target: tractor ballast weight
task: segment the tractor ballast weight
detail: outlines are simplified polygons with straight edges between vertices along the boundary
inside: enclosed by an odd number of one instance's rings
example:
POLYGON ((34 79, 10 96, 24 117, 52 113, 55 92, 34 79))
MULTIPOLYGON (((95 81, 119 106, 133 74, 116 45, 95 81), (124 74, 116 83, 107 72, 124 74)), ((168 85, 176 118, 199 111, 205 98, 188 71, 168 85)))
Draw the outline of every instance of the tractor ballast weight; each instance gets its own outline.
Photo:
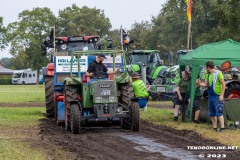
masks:
MULTIPOLYGON (((130 83, 131 79, 127 71, 123 69, 123 72, 116 76, 115 76, 113 80, 104 80, 100 79, 94 82, 89 85, 81 80, 80 72, 80 62, 79 58, 84 55, 95 55, 100 52, 89 51, 77 51, 72 53, 71 68, 73 63, 72 64, 73 57, 77 57, 78 62, 78 73, 74 74, 71 69, 70 77, 66 77, 64 83, 64 94, 65 128, 72 131, 72 133, 77 134, 80 132, 82 126, 89 126, 90 121, 96 123, 100 121, 110 124, 116 121, 119 123, 122 128, 126 128, 135 131, 139 131, 139 107, 138 102, 133 102, 130 100, 134 98, 133 90, 130 83)), ((115 70, 115 58, 117 53, 122 54, 125 67, 125 53, 120 50, 107 50, 103 51, 100 51, 101 53, 106 54, 111 54, 113 61, 113 70, 115 70)))

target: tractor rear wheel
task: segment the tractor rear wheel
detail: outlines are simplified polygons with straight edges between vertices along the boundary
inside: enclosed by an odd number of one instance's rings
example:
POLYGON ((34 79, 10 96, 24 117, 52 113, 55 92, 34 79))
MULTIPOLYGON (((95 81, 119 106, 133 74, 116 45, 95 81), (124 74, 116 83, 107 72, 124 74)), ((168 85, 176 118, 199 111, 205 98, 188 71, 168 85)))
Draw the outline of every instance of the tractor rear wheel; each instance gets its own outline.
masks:
POLYGON ((46 106, 46 114, 47 118, 54 118, 55 105, 54 98, 54 81, 53 77, 47 76, 45 78, 45 90, 46 106))
POLYGON ((79 108, 78 104, 72 104, 71 107, 71 116, 70 114, 71 119, 70 117, 71 123, 71 130, 73 134, 79 134, 80 128, 81 128, 81 124, 80 120, 81 112, 79 108))
POLYGON ((139 113, 139 106, 138 102, 133 102, 133 105, 131 107, 131 130, 134 131, 139 131, 139 118, 140 120, 139 113))
POLYGON ((65 99, 64 97, 65 113, 65 129, 68 131, 72 130, 71 129, 71 124, 70 120, 71 116, 71 109, 70 102, 73 101, 77 101, 78 99, 78 92, 77 87, 71 86, 66 86, 64 87, 64 91, 65 99))
POLYGON ((228 88, 225 93, 225 98, 230 98, 228 99, 236 98, 240 98, 240 86, 236 85, 233 86, 228 88))

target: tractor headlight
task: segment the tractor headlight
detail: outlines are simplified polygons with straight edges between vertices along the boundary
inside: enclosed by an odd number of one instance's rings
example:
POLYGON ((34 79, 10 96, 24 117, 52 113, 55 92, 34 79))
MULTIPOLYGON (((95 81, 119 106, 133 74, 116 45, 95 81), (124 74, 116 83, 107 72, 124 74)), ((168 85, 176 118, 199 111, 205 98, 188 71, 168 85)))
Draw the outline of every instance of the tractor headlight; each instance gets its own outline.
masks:
POLYGON ((102 97, 95 97, 95 102, 98 103, 102 102, 102 97))
POLYGON ((109 102, 115 102, 115 97, 111 96, 109 98, 109 102))

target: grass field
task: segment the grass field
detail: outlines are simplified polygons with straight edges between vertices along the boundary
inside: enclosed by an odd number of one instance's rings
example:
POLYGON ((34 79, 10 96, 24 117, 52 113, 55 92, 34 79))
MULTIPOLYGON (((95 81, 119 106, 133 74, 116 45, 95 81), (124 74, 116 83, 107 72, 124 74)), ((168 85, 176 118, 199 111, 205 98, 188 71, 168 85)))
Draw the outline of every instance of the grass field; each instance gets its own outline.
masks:
POLYGON ((210 129, 212 128, 211 124, 203 123, 205 124, 186 123, 180 122, 182 121, 177 122, 173 122, 173 111, 169 109, 167 109, 147 108, 149 109, 145 112, 141 111, 141 118, 143 119, 159 125, 164 125, 180 130, 186 129, 187 130, 192 130, 198 133, 204 137, 216 140, 226 145, 233 146, 238 146, 239 149, 240 147, 240 130, 226 130, 223 132, 216 132, 210 129))
MULTIPOLYGON (((4 107, 0 109, 0 160, 44 160, 53 159, 50 157, 56 157, 56 155, 52 155, 51 151, 43 141, 39 135, 40 131, 38 125, 40 123, 40 119, 44 118, 43 113, 45 113, 45 107, 23 107, 19 108, 13 107, 4 107)), ((54 146, 49 147, 54 150, 54 154, 56 154, 63 159, 69 159, 68 154, 63 150, 59 148, 54 148, 54 146)))
POLYGON ((44 85, 1 85, 0 88, 0 102, 44 102, 45 100, 45 94, 44 85))
POLYGON ((32 107, 24 108, 17 108, 13 107, 15 108, 0 108, 0 159, 7 160, 17 159, 18 160, 24 160, 29 159, 40 160, 47 159, 39 150, 35 149, 32 148, 29 143, 25 143, 27 139, 31 141, 33 141, 35 137, 33 136, 36 131, 37 128, 39 123, 39 119, 43 118, 43 116, 44 108, 39 108, 32 107), (32 137, 29 137, 29 133, 30 133, 32 132, 31 136, 32 137))

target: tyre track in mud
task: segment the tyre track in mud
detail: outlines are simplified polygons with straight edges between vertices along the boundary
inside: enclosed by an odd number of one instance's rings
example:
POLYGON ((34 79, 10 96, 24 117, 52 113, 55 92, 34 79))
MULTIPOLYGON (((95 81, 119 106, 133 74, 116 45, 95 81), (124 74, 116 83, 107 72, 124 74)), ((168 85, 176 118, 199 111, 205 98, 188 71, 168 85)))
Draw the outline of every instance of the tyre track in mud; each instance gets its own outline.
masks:
POLYGON ((133 132, 126 130, 121 129, 118 127, 104 127, 84 128, 79 135, 75 135, 69 132, 64 130, 64 128, 60 126, 56 126, 52 119, 41 119, 40 130, 39 136, 41 136, 42 142, 44 144, 50 144, 56 148, 60 148, 64 150, 70 154, 73 159, 102 159, 107 160, 114 159, 118 160, 122 159, 126 160, 145 159, 180 159, 182 158, 177 158, 171 155, 167 156, 157 151, 152 152, 146 149, 147 145, 144 143, 137 144, 133 141, 125 138, 124 137, 136 138, 140 137, 139 139, 144 141, 144 137, 145 138, 153 140, 152 143, 157 143, 165 145, 169 147, 168 152, 172 150, 173 151, 189 152, 197 158, 199 154, 201 154, 204 152, 210 154, 216 153, 221 154, 226 154, 228 159, 239 159, 240 155, 239 151, 208 151, 210 150, 191 151, 187 149, 187 146, 225 146, 213 140, 209 140, 202 137, 196 133, 192 131, 184 130, 176 130, 167 126, 163 126, 155 125, 145 121, 141 121, 141 127, 139 132, 133 132))

